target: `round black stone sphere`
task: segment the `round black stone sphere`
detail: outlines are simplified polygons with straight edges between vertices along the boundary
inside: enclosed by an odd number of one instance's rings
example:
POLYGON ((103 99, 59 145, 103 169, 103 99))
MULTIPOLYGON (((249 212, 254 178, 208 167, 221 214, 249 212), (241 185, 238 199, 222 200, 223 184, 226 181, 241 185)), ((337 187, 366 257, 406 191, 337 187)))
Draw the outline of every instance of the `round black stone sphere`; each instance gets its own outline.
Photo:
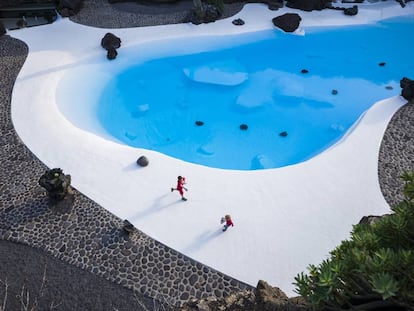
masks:
POLYGON ((140 156, 137 160, 137 164, 142 167, 146 167, 149 163, 149 159, 148 161, 147 157, 143 156, 140 156))

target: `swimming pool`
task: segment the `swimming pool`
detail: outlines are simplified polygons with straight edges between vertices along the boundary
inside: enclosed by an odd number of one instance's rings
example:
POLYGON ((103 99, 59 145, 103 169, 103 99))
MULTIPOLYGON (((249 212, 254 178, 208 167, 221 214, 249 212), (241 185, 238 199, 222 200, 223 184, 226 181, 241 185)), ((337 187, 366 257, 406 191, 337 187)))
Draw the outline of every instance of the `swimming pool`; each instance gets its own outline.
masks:
POLYGON ((414 44, 406 40, 414 29, 413 17, 400 17, 365 26, 356 26, 307 29, 306 35, 287 34, 277 30, 259 32, 224 38, 212 39, 214 44, 207 41, 194 43, 182 40, 161 48, 167 54, 172 45, 192 46, 192 52, 138 61, 122 70, 107 80, 94 111, 101 126, 115 139, 131 146, 153 150, 189 162, 222 169, 251 170, 274 168, 295 164, 310 159, 338 142, 367 109, 378 100, 400 94, 399 80, 414 68, 414 61, 410 54, 414 44), (222 42, 226 48, 217 48, 222 42), (199 50, 194 50, 194 46, 200 46, 199 50))

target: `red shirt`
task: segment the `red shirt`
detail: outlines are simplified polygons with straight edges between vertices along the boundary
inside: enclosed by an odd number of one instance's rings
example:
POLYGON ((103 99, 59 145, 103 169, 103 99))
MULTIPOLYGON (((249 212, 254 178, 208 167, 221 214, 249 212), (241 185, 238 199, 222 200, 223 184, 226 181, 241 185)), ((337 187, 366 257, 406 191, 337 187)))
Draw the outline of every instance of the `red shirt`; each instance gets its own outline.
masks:
POLYGON ((183 179, 179 180, 177 180, 177 190, 182 190, 183 188, 183 186, 185 183, 183 179))

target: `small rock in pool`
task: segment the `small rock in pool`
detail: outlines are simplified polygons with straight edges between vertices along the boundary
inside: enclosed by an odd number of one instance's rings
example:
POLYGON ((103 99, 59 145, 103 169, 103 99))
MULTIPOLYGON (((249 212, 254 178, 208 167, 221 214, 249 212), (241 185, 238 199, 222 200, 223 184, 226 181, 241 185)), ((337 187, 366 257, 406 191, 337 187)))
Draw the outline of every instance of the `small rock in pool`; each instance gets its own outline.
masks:
POLYGON ((393 88, 393 87, 388 85, 389 86, 384 87, 388 90, 392 90, 393 88))
POLYGON ((334 90, 331 91, 332 96, 333 95, 337 95, 338 93, 338 91, 334 89, 334 90))
POLYGON ((385 62, 381 62, 380 61, 379 66, 385 66, 386 63, 385 62))
POLYGON ((303 69, 302 68, 301 73, 305 74, 310 72, 306 69, 303 69))
POLYGON ((205 124, 204 123, 203 121, 196 120, 198 121, 195 121, 195 123, 197 126, 201 126, 205 124))
POLYGON ((285 137, 289 134, 285 131, 283 131, 279 133, 279 136, 284 137, 285 137))
POLYGON ((241 124, 240 127, 241 130, 247 130, 248 128, 249 127, 245 124, 241 124))

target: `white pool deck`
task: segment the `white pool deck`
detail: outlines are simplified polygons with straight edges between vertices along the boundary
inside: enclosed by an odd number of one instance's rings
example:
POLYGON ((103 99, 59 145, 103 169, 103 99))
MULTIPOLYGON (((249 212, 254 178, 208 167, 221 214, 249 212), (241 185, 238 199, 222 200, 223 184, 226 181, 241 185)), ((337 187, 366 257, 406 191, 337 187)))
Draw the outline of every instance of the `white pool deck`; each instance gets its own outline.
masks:
MULTIPOLYGON (((72 176, 73 186, 108 210, 123 219, 128 219, 138 228, 159 241, 201 262, 254 286, 260 278, 294 296, 293 277, 311 264, 319 264, 335 246, 348 237, 353 225, 365 215, 386 213, 390 210, 380 191, 377 172, 379 148, 384 131, 394 112, 406 102, 398 96, 375 104, 341 142, 318 156, 306 162, 282 168, 256 171, 232 171, 209 168, 184 162, 155 152, 125 146, 76 126, 61 113, 56 102, 58 83, 67 71, 84 64, 109 62, 99 42, 105 33, 111 32, 123 39, 118 58, 110 66, 124 63, 123 49, 146 44, 181 37, 217 36, 274 28, 271 19, 286 12, 297 12, 303 18, 298 32, 306 35, 306 27, 314 25, 334 25, 363 24, 393 16, 414 14, 414 1, 403 8, 396 2, 390 1, 359 6, 359 15, 352 17, 346 16, 340 11, 303 12, 287 8, 272 12, 260 4, 249 4, 236 16, 209 24, 199 25, 185 24, 123 29, 106 29, 83 26, 62 18, 50 25, 13 31, 9 34, 26 42, 29 47, 29 55, 17 79, 12 95, 12 119, 18 135, 33 153, 49 167, 59 167, 72 176), (187 202, 182 202, 177 192, 171 193, 170 188, 175 185, 177 175, 186 176, 188 183, 187 202), (219 220, 226 213, 232 214, 235 226, 225 233, 221 233, 219 220), (136 159, 143 154, 151 161, 148 167, 141 168, 136 165, 136 159), (246 22, 242 27, 233 26, 230 21, 240 17, 246 22)), ((90 94, 73 90, 74 106, 69 113, 74 121, 79 112, 79 125, 89 121, 98 132, 99 127, 94 120, 89 120, 81 110, 93 101, 99 92, 99 87, 107 77, 100 71, 101 75, 83 82, 91 88, 90 94)))

